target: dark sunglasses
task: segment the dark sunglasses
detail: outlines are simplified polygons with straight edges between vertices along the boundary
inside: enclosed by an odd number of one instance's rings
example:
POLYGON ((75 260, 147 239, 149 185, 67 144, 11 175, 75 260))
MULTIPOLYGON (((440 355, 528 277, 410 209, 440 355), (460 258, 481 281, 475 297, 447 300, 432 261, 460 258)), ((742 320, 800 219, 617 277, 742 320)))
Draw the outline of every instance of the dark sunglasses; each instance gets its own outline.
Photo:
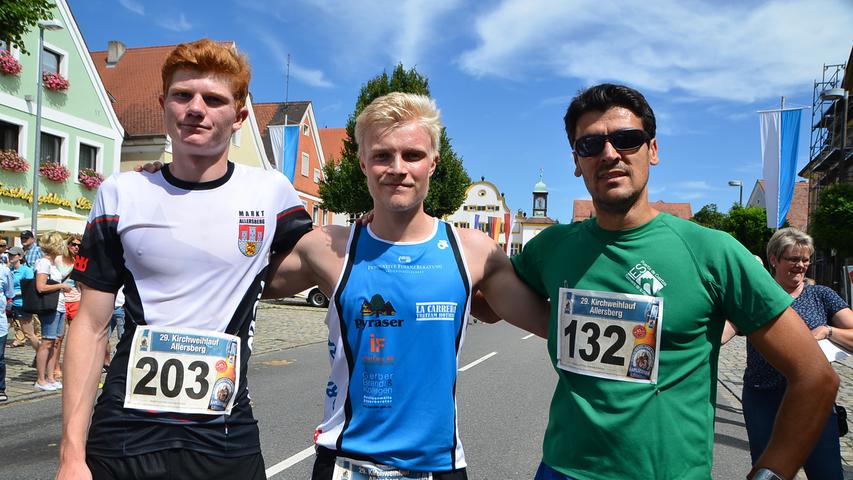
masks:
POLYGON ((624 129, 604 135, 589 135, 576 139, 574 146, 574 150, 579 156, 588 157, 597 155, 602 152, 607 140, 617 151, 632 150, 638 148, 650 140, 650 136, 644 130, 638 129, 624 129))
POLYGON ((80 247, 81 245, 81 243, 75 243, 77 242, 68 244, 69 247, 80 247))

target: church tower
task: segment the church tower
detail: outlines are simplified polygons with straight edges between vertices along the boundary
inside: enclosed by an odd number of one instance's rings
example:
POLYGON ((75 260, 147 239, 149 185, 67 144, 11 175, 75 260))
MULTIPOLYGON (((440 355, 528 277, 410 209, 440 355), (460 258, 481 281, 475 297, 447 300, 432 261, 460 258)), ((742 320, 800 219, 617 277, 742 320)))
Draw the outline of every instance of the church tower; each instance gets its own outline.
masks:
POLYGON ((533 202, 532 217, 547 217, 548 195, 548 191, 546 185, 542 180, 543 172, 540 168, 539 182, 536 183, 533 190, 533 202))

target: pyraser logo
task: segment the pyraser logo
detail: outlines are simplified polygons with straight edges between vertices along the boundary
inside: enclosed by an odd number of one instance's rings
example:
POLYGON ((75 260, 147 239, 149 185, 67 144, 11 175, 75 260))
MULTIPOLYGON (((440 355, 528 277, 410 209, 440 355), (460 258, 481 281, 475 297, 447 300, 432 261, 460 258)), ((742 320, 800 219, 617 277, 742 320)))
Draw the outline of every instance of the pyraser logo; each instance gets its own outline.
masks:
POLYGON ((78 255, 74 261, 74 269, 81 272, 85 272, 88 266, 89 258, 78 255))
POLYGON ((361 307, 361 311, 362 317, 377 316, 381 315, 388 316, 392 316, 396 314, 396 311, 390 301, 386 301, 380 294, 374 294, 370 301, 364 300, 361 307))

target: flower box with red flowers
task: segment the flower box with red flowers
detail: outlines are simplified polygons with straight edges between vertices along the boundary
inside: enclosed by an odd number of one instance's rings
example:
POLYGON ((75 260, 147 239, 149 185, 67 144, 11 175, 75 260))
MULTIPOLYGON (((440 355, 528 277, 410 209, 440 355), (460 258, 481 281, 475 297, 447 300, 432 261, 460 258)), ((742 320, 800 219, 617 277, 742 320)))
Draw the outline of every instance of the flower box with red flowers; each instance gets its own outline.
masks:
POLYGON ((67 90, 70 86, 70 82, 59 74, 58 72, 45 72, 43 75, 43 86, 49 90, 56 91, 63 91, 67 90))
POLYGON ((59 183, 66 181, 69 178, 70 174, 69 170, 63 165, 57 162, 45 162, 40 165, 39 169, 40 175, 52 181, 59 183))
POLYGON ((22 173, 28 171, 29 167, 29 163, 17 152, 13 150, 2 150, 0 153, 0 168, 7 171, 22 173))
POLYGON ((85 187, 90 190, 97 189, 103 181, 104 179, 103 175, 90 168, 87 168, 80 171, 78 177, 79 182, 85 187))
POLYGON ((16 76, 20 73, 22 69, 22 65, 17 59, 12 56, 11 52, 7 50, 0 50, 0 73, 7 75, 11 75, 16 76))

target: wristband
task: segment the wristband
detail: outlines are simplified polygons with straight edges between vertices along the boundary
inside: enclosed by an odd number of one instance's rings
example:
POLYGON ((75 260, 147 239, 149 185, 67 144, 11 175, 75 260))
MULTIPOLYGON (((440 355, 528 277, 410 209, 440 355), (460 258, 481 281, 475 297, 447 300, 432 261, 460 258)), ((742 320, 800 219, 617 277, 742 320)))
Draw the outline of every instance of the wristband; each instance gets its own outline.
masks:
POLYGON ((755 473, 751 478, 751 480, 785 480, 781 476, 770 470, 766 468, 761 468, 755 472, 755 473))
POLYGON ((833 333, 832 328, 831 326, 827 325, 828 329, 828 332, 826 338, 831 338, 833 333))

